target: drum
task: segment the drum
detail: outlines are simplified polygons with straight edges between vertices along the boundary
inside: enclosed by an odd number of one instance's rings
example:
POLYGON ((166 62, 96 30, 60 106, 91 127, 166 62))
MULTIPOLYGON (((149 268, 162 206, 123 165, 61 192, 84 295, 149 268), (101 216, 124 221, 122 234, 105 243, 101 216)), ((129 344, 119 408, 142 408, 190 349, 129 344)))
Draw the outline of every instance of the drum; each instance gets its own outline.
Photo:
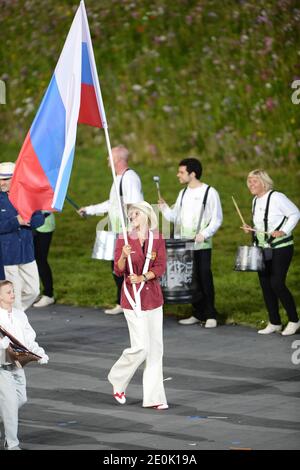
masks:
POLYGON ((167 262, 166 271, 161 280, 161 286, 165 302, 169 304, 178 304, 193 303, 198 301, 202 298, 200 287, 197 281, 196 277, 194 261, 194 240, 169 239, 166 240, 167 262))
POLYGON ((263 252, 262 248, 255 246, 242 246, 238 247, 235 264, 235 271, 246 271, 255 272, 264 270, 265 266, 263 256, 263 252))
POLYGON ((96 230, 96 237, 92 253, 92 258, 102 260, 114 260, 114 254, 116 238, 116 233, 112 232, 100 230, 96 230))

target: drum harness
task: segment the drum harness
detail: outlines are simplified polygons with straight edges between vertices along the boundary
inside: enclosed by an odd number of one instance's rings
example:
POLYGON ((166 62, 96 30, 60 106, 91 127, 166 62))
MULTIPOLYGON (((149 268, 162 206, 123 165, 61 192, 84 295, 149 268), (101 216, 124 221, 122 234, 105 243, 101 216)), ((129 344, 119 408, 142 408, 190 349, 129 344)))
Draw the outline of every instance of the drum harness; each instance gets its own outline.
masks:
MULTIPOLYGON (((266 205, 264 217, 264 229, 265 233, 264 236, 267 250, 272 250, 272 248, 279 246, 283 243, 289 242, 289 241, 293 240, 293 235, 291 235, 283 240, 280 240, 274 243, 273 244, 273 240, 276 238, 271 236, 268 237, 268 217, 271 195, 275 192, 274 190, 269 193, 266 205)), ((255 232, 254 231, 252 236, 253 240, 253 244, 258 247, 258 240, 255 232)), ((288 217, 284 216, 281 222, 278 226, 274 231, 278 231, 283 225, 287 218, 288 217)), ((252 215, 254 221, 255 208, 256 206, 257 197, 255 197, 253 204, 252 215)))
MULTIPOLYGON (((208 195, 209 190, 211 186, 208 186, 205 192, 202 204, 199 218, 196 231, 196 235, 198 233, 201 227, 201 224, 205 209, 207 201, 208 195)), ((185 187, 182 193, 181 199, 180 202, 180 214, 182 209, 183 198, 187 189, 187 187, 185 187)))

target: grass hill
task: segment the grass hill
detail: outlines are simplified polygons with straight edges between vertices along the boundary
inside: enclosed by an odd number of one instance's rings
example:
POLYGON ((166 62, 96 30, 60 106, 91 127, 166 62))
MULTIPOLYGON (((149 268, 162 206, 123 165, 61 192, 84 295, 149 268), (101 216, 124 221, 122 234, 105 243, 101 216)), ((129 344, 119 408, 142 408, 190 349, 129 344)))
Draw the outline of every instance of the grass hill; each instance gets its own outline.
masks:
MULTIPOLYGON (((300 9, 298 0, 137 0, 87 0, 86 5, 98 69, 112 140, 126 142, 134 152, 136 161, 167 159, 171 161, 174 155, 191 152, 215 161, 230 163, 242 160, 253 161, 253 159, 278 165, 294 163, 299 157, 299 108, 291 102, 293 80, 300 76, 300 9)), ((79 2, 58 0, 1 0, 1 77, 6 80, 8 91, 8 104, 1 112, 1 140, 5 142, 21 142, 30 125, 53 72, 73 17, 79 2)), ((79 143, 99 144, 102 139, 97 131, 83 130, 79 136, 79 143)))

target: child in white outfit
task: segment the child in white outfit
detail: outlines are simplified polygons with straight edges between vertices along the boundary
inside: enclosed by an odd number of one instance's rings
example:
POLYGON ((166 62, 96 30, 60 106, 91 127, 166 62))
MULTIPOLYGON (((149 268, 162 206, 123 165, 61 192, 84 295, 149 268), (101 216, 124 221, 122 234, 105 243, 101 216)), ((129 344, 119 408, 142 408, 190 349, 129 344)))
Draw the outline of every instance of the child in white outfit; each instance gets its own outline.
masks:
MULTIPOLYGON (((26 380, 23 368, 18 368, 12 361, 8 359, 6 350, 10 344, 10 339, 6 336, 0 338, 0 418, 3 422, 5 435, 5 448, 8 450, 20 450, 18 436, 18 409, 27 402, 26 390, 26 380)), ((13 336, 29 350, 42 357, 38 361, 39 364, 47 364, 49 359, 43 348, 41 348, 35 340, 36 334, 31 326, 25 313, 12 307, 15 299, 13 284, 8 280, 0 282, 0 326, 13 336)))

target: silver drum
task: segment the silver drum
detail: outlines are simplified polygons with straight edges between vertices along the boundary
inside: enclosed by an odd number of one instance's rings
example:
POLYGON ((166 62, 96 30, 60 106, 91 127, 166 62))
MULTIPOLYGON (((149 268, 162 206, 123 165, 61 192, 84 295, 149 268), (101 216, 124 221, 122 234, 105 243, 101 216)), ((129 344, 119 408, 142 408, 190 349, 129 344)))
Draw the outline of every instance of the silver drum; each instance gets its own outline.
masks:
POLYGON ((96 233, 96 237, 94 245, 92 254, 92 258, 102 260, 114 260, 114 255, 116 239, 116 234, 112 232, 107 231, 97 230, 96 233))
POLYGON ((262 248, 255 246, 242 246, 238 247, 235 264, 235 271, 248 271, 253 272, 262 271, 265 269, 265 265, 263 257, 263 252, 262 248))

